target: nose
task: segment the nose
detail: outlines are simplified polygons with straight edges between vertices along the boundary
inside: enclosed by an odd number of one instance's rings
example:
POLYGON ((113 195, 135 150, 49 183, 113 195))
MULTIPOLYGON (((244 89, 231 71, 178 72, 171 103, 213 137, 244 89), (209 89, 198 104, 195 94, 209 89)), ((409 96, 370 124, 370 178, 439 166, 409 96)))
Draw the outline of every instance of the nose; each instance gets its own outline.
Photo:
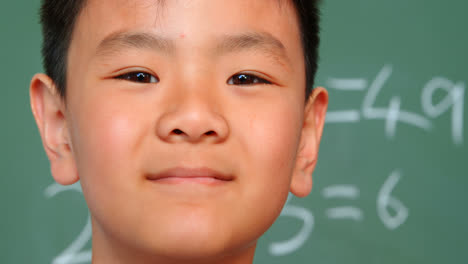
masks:
POLYGON ((179 101, 171 106, 159 119, 157 126, 157 134, 160 139, 169 143, 183 142, 196 143, 201 142, 220 143, 226 140, 230 131, 227 123, 214 102, 209 99, 194 98, 186 94, 184 99, 179 101))

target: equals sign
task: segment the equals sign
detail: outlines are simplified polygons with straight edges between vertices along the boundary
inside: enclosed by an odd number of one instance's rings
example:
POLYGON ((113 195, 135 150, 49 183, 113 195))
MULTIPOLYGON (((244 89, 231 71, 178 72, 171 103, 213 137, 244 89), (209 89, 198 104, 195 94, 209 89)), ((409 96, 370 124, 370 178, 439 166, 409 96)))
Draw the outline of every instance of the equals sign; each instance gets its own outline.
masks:
MULTIPOLYGON (((360 194, 358 188, 353 185, 333 185, 323 189, 322 194, 325 199, 347 199, 354 200, 358 198, 360 194)), ((349 206, 342 206, 340 207, 336 207, 327 209, 325 213, 326 213, 327 217, 331 219, 351 219, 357 221, 363 221, 363 214, 361 209, 355 207, 349 206)))

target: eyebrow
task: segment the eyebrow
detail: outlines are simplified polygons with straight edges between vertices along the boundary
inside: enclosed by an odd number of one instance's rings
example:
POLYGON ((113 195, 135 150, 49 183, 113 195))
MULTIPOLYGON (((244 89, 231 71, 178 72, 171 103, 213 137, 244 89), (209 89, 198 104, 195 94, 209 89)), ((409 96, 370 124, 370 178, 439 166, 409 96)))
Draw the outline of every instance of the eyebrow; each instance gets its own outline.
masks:
POLYGON ((225 35, 221 37, 215 49, 215 53, 218 55, 222 55, 228 53, 237 52, 247 50, 258 50, 262 51, 272 57, 273 59, 282 64, 286 63, 290 65, 291 62, 287 56, 286 49, 282 42, 269 33, 267 32, 249 32, 236 35, 225 35))
MULTIPOLYGON (((287 55, 285 47, 282 42, 267 32, 259 32, 255 31, 238 34, 229 34, 223 35, 216 39, 215 47, 209 52, 217 56, 221 56, 228 53, 240 52, 246 50, 261 51, 273 58, 277 62, 285 66, 285 64, 291 65, 291 61, 287 55)), ((101 41, 96 50, 96 56, 111 55, 123 49, 131 48, 142 49, 148 49, 158 51, 169 54, 174 54, 176 50, 176 45, 174 39, 167 38, 152 33, 138 32, 117 32, 109 35, 101 41)))
POLYGON ((116 52, 122 49, 132 48, 143 49, 147 49, 159 51, 166 53, 171 54, 175 52, 175 44, 173 40, 169 39, 153 34, 142 32, 117 32, 111 34, 102 40, 98 46, 96 50, 96 55, 111 55, 116 52))

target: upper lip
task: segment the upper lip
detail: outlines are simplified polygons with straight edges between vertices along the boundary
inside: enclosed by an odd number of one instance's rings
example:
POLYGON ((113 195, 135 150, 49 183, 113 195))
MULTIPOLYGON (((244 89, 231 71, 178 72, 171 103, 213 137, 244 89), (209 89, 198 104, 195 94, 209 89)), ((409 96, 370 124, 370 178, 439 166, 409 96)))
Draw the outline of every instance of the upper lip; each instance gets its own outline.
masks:
POLYGON ((148 174, 146 178, 150 180, 156 180, 166 178, 170 178, 174 177, 179 178, 213 178, 219 180, 226 181, 230 181, 234 179, 233 175, 229 174, 222 173, 213 169, 206 167, 189 168, 185 167, 176 167, 167 169, 155 174, 148 174))

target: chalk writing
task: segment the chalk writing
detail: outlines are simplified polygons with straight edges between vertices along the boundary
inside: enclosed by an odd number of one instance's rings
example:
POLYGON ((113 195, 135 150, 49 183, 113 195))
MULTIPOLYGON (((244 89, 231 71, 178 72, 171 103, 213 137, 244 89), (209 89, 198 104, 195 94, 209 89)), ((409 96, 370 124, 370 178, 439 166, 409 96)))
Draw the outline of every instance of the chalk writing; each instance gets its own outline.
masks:
POLYGON ((270 244, 269 249, 270 253, 275 256, 280 256, 289 254, 295 251, 301 247, 306 242, 312 231, 314 226, 314 218, 312 213, 308 210, 304 208, 292 205, 286 205, 282 212, 280 216, 287 217, 291 217, 296 218, 302 221, 303 223, 302 229, 297 233, 297 235, 288 240, 279 242, 274 242, 270 244))
POLYGON ((443 77, 435 77, 429 82, 425 86, 422 93, 422 107, 425 113, 432 118, 437 118, 449 109, 452 108, 452 114, 451 118, 452 129, 451 129, 453 141, 457 145, 461 145, 463 142, 463 124, 465 85, 461 82, 455 83, 443 77), (433 106, 433 96, 437 89, 442 89, 447 93, 446 97, 437 104, 433 106))
MULTIPOLYGON (((84 227, 80 233, 72 243, 57 256, 53 259, 52 264, 68 264, 91 263, 91 250, 83 250, 86 244, 91 240, 92 232, 91 223, 89 215, 88 216, 87 221, 84 227)), ((44 193, 47 198, 52 198, 59 194, 63 192, 70 191, 75 191, 82 194, 81 186, 77 183, 67 186, 63 186, 57 183, 53 183, 45 189, 44 193)))
MULTIPOLYGON (((342 199, 357 199, 360 193, 359 189, 353 185, 335 185, 324 188, 322 192, 323 197, 327 199, 339 198, 342 199)), ((363 214, 361 209, 355 207, 347 206, 341 206, 343 207, 338 207, 327 209, 326 212, 327 217, 331 219, 351 219, 357 221, 361 221, 363 218, 363 214)))
POLYGON ((364 91, 368 87, 360 109, 334 110, 327 111, 326 123, 356 123, 365 120, 385 120, 385 134, 387 138, 392 139, 395 137, 398 123, 400 122, 429 132, 433 127, 432 119, 436 118, 452 108, 451 125, 452 142, 456 145, 461 145, 463 142, 463 124, 465 88, 464 83, 460 82, 455 83, 443 77, 436 77, 429 81, 424 87, 422 91, 421 102, 424 115, 404 110, 402 110, 402 101, 400 96, 394 96, 390 98, 388 106, 384 107, 375 106, 376 99, 388 80, 391 76, 393 71, 392 65, 384 65, 373 81, 369 83, 366 79, 358 78, 353 79, 347 78, 329 78, 326 83, 327 87, 345 92, 349 92, 364 91), (433 100, 434 93, 440 89, 446 92, 446 97, 438 103, 434 105, 433 100))
POLYGON ((408 216, 408 210, 404 204, 396 198, 390 195, 393 189, 394 189, 401 177, 401 173, 397 170, 396 170, 391 173, 389 177, 385 182, 379 192, 377 200, 377 211, 380 218, 383 222, 386 227, 392 230, 397 228, 407 220, 408 216), (397 213, 393 216, 388 212, 388 207, 390 207, 397 213))
MULTIPOLYGON (((402 173, 398 170, 394 170, 384 182, 378 193, 377 200, 377 213, 386 228, 390 230, 395 230, 405 222, 409 215, 409 210, 402 202, 391 194, 400 180, 402 173), (389 213, 389 207, 396 213, 393 215, 389 213)), ((289 239, 284 241, 270 243, 268 250, 271 255, 276 256, 282 256, 290 254, 300 249, 307 241, 312 233, 315 223, 313 214, 310 209, 304 208, 290 204, 290 197, 280 215, 280 217, 291 217, 303 221, 303 226, 296 235, 289 239)), ((323 198, 328 199, 338 199, 357 200, 360 195, 360 190, 354 185, 333 185, 325 187, 322 191, 323 198)), ((344 220, 348 219, 354 221, 359 222, 363 221, 364 215, 362 210, 353 206, 341 206, 324 210, 326 217, 331 220, 344 220)))

